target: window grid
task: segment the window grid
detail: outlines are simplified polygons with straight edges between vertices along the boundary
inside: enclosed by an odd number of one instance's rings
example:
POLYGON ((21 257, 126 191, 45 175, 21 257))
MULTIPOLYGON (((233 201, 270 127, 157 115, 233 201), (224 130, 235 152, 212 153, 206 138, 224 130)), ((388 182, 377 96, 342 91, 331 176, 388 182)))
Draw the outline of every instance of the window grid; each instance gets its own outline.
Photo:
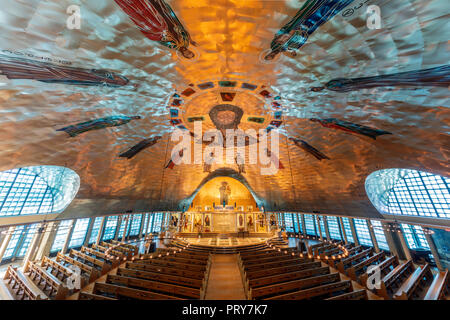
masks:
POLYGON ((127 228, 127 232, 128 232, 129 224, 130 224, 131 216, 127 219, 126 215, 125 217, 124 215, 121 220, 121 224, 118 233, 118 238, 121 239, 123 238, 125 228, 127 228))
POLYGON ((15 257, 24 257, 33 238, 37 232, 38 230, 37 231, 38 224, 31 224, 33 225, 28 225, 25 231, 23 232, 26 232, 26 235, 23 235, 24 237, 23 241, 20 247, 20 249, 16 250, 18 252, 15 257))
POLYGON ((292 213, 293 224, 294 232, 296 233, 300 232, 299 226, 297 218, 298 217, 296 213, 292 213))
POLYGON ((315 236, 316 234, 315 224, 314 222, 315 220, 313 216, 309 214, 304 214, 306 231, 307 235, 311 235, 315 236))
POLYGON ((327 221, 329 233, 331 238, 337 240, 342 240, 340 229, 337 217, 335 216, 327 216, 327 221))
POLYGON ((135 236, 139 234, 140 226, 141 224, 142 214, 135 214, 134 216, 133 214, 131 225, 129 228, 128 235, 131 236, 135 236))
POLYGON ((0 172, 0 216, 13 216, 18 215, 41 214, 49 213, 53 211, 53 196, 46 182, 36 174, 25 169, 19 168, 0 172))
POLYGON ((381 222, 377 220, 371 220, 371 221, 373 228, 373 229, 379 248, 385 250, 390 251, 390 249, 385 236, 381 222))
POLYGON ((285 224, 286 230, 286 232, 294 232, 293 225, 292 214, 290 213, 283 213, 284 217, 285 224))
POLYGON ((104 241, 113 239, 115 235, 116 228, 118 221, 118 217, 117 215, 115 216, 109 216, 105 226, 104 233, 102 237, 103 242, 104 241))
POLYGON ((77 219, 70 239, 68 247, 70 248, 79 247, 83 245, 86 235, 89 226, 90 218, 86 218, 82 219, 77 219))
POLYGON ((418 171, 412 171, 395 184, 389 196, 388 208, 390 213, 394 214, 446 218, 450 218, 450 188, 449 190, 450 179, 429 173, 418 171))
POLYGON ((65 220, 61 221, 52 246, 51 251, 51 252, 55 252, 61 250, 63 247, 68 233, 70 229, 70 227, 72 220, 65 220))
POLYGON ((360 243, 360 244, 368 246, 373 246, 373 245, 369 230, 367 223, 365 219, 354 219, 355 227, 357 236, 360 243))
POLYGON ((328 238, 326 232, 324 220, 325 219, 321 216, 319 216, 320 225, 321 229, 320 229, 322 233, 322 237, 325 239, 327 239, 328 238))
POLYGON ((96 217, 92 229, 90 238, 88 242, 88 244, 92 244, 92 243, 96 242, 96 240, 100 231, 100 228, 103 217, 96 217))
POLYGON ((342 217, 344 227, 346 234, 347 240, 352 243, 356 243, 355 242, 351 228, 349 219, 346 217, 342 217))
POLYGON ((11 237, 3 256, 3 259, 8 259, 13 257, 16 250, 16 248, 23 233, 24 229, 24 225, 18 225, 20 226, 16 226, 11 237))
POLYGON ((143 214, 145 215, 144 220, 144 225, 142 231, 143 229, 143 234, 144 236, 147 232, 146 233, 148 226, 149 214, 143 214))
POLYGON ((154 221, 153 225, 152 232, 159 232, 161 231, 162 223, 162 219, 163 213, 161 212, 156 212, 158 213, 154 213, 154 221))

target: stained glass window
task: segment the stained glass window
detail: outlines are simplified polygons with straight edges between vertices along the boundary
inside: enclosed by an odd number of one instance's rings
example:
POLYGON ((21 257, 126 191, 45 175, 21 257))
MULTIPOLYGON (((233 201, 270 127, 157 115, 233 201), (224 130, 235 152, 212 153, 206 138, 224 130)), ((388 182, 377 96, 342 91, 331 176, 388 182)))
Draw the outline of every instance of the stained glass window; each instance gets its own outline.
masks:
POLYGON ((372 225, 376 240, 380 249, 387 250, 389 251, 390 249, 386 239, 382 225, 382 224, 380 221, 376 220, 371 220, 372 225))
POLYGON ((405 238, 409 248, 412 249, 423 249, 430 250, 428 243, 423 232, 422 227, 414 225, 402 224, 401 223, 401 227, 403 231, 405 238))
POLYGON ((348 241, 352 243, 356 243, 355 242, 351 228, 349 219, 345 217, 342 218, 345 231, 346 235, 348 241))
POLYGON ((311 235, 315 236, 316 234, 315 225, 314 220, 315 220, 313 216, 309 214, 304 214, 305 223, 306 231, 307 235, 311 235))
POLYGON ((442 176, 420 171, 405 169, 385 169, 373 173, 367 177, 365 187, 370 200, 379 211, 384 214, 393 214, 445 218, 450 218, 450 179, 442 176))
POLYGON ((293 225, 292 214, 290 213, 284 213, 284 218, 286 230, 286 232, 294 232, 293 225))
POLYGON ((108 217, 105 227, 104 232, 102 238, 102 240, 109 240, 114 238, 117 225, 118 221, 118 216, 116 215, 117 216, 112 216, 108 217))
POLYGON ((336 216, 327 216, 327 221, 329 232, 331 238, 337 240, 342 240, 338 219, 336 216))
POLYGON ((142 214, 135 214, 134 216, 133 214, 133 219, 129 228, 129 236, 135 236, 139 234, 141 222, 142 216, 142 214))
POLYGON ((63 248, 65 240, 66 240, 68 232, 69 232, 72 221, 73 220, 64 220, 60 222, 51 250, 51 252, 55 252, 60 250, 63 248))
POLYGON ((69 248, 79 247, 83 245, 86 236, 87 230, 89 226, 90 218, 85 218, 83 219, 77 219, 73 230, 69 244, 69 248))
POLYGON ((3 259, 8 259, 13 257, 17 246, 24 230, 24 225, 18 225, 20 226, 16 226, 11 237, 3 256, 3 259))
POLYGON ((162 225, 162 221, 163 213, 161 212, 156 212, 158 213, 154 213, 154 221, 153 225, 152 232, 160 232, 161 230, 162 225))
POLYGON ((67 207, 73 199, 78 191, 80 182, 79 177, 75 172, 68 168, 53 166, 39 166, 35 167, 30 167, 14 169, 0 172, 0 216, 30 215, 36 214, 59 213, 67 207))
POLYGON ((100 231, 101 231, 100 228, 103 217, 96 217, 94 223, 89 241, 87 242, 90 244, 94 243, 96 240, 100 231))
POLYGON ((367 223, 365 219, 354 219, 354 222, 357 235, 359 241, 361 245, 372 246, 373 246, 369 230, 367 223))

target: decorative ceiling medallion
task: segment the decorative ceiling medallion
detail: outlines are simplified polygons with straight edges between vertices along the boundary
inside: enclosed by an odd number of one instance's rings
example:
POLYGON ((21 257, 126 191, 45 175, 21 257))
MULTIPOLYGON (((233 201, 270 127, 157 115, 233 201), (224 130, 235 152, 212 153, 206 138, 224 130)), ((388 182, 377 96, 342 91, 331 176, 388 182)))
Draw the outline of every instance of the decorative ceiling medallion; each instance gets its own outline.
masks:
POLYGON ((190 84, 181 90, 180 93, 174 93, 169 100, 168 104, 168 108, 170 115, 170 124, 184 130, 192 130, 192 123, 196 121, 202 121, 206 127, 227 128, 233 128, 241 123, 241 119, 246 126, 257 127, 264 126, 268 132, 279 127, 282 123, 283 108, 281 102, 281 97, 268 86, 256 84, 244 81, 234 80, 209 80, 190 84), (202 106, 198 104, 199 99, 205 101, 211 101, 211 106, 202 106), (226 106, 232 106, 225 110, 219 110, 218 106, 226 106), (249 108, 248 103, 249 98, 253 101, 253 106, 249 108), (233 101, 233 105, 228 104, 233 101))

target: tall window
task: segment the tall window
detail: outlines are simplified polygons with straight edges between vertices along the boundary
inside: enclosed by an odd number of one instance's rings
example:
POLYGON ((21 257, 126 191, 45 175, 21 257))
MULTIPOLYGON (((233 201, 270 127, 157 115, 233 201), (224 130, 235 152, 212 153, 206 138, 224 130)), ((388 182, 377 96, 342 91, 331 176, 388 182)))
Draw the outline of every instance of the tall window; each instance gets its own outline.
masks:
POLYGON ((112 216, 108 217, 108 219, 106 223, 102 239, 104 241, 112 239, 115 237, 115 233, 118 221, 118 216, 116 215, 117 216, 112 216))
POLYGON ((144 214, 144 225, 142 231, 143 229, 143 231, 144 236, 147 232, 148 224, 149 217, 149 214, 144 214))
POLYGON ((58 251, 62 249, 68 233, 70 229, 70 226, 72 222, 72 220, 64 220, 60 222, 51 250, 51 252, 55 252, 58 251))
POLYGON ((321 228, 320 229, 322 233, 322 237, 325 239, 327 239, 327 236, 325 226, 324 220, 323 216, 317 216, 319 217, 320 225, 321 228))
POLYGON ((140 226, 141 224, 142 214, 134 214, 132 220, 131 225, 129 229, 129 236, 135 236, 139 234, 140 226))
POLYGON ((379 211, 384 214, 393 214, 445 218, 450 218, 450 178, 443 177, 438 175, 420 171, 405 169, 387 169, 374 172, 367 177, 365 187, 370 200, 379 211))
POLYGON ((60 212, 74 199, 79 187, 79 177, 75 172, 67 168, 52 166, 38 166, 36 167, 30 167, 14 169, 0 172, 0 216, 6 216, 25 215, 55 213, 60 212))
POLYGON ((335 216, 327 216, 327 220, 329 232, 331 238, 337 240, 342 240, 341 234, 340 233, 340 229, 337 217, 335 216))
POLYGON ((122 239, 123 236, 126 228, 127 231, 125 232, 128 232, 128 229, 131 222, 131 216, 127 217, 128 216, 123 216, 121 220, 121 224, 119 229, 118 234, 119 239, 122 239))
POLYGON ((89 226, 90 218, 85 218, 83 219, 77 219, 76 223, 73 230, 71 238, 69 244, 69 248, 78 247, 83 245, 86 236, 87 230, 89 226))
POLYGON ((27 225, 22 235, 23 239, 22 244, 17 247, 17 252, 16 256, 19 257, 24 257, 30 245, 32 240, 38 231, 38 225, 40 224, 33 224, 31 225, 27 225))
POLYGON ((160 232, 161 230, 162 225, 162 221, 163 213, 161 212, 156 212, 158 213, 154 213, 154 220, 152 232, 160 232))
POLYGON ((307 235, 311 235, 315 236, 316 235, 315 224, 314 220, 315 220, 313 216, 309 214, 304 214, 305 223, 306 231, 307 235))
POLYGON ((298 221, 297 219, 298 215, 297 213, 292 213, 293 224, 294 232, 296 233, 300 232, 298 221))
POLYGON ((150 213, 149 216, 149 220, 147 228, 147 234, 153 232, 154 218, 155 214, 154 213, 150 213))
POLYGON ((100 231, 101 231, 100 228, 103 217, 96 217, 92 229, 91 235, 89 240, 88 243, 91 244, 95 242, 96 242, 96 240, 100 231))
POLYGON ((345 231, 346 235, 348 241, 352 243, 356 243, 355 242, 351 228, 349 219, 345 217, 342 218, 345 231))
POLYGON ((389 251, 390 249, 385 236, 381 222, 377 220, 371 220, 371 221, 373 228, 373 229, 379 248, 385 250, 389 251))
POLYGON ((16 249, 16 247, 20 244, 19 242, 24 231, 24 225, 18 225, 20 226, 16 226, 11 237, 7 247, 4 254, 3 259, 8 259, 13 257, 15 253, 16 249))
POLYGON ((284 219, 287 233, 288 232, 294 232, 293 226, 292 215, 291 213, 284 213, 284 219))
POLYGON ((354 219, 355 227, 358 239, 361 245, 372 246, 373 246, 373 244, 370 235, 367 223, 365 219, 354 219))
POLYGON ((405 238, 409 248, 412 249, 421 249, 430 250, 428 243, 426 240, 422 227, 414 225, 402 224, 401 223, 401 227, 403 231, 405 238))

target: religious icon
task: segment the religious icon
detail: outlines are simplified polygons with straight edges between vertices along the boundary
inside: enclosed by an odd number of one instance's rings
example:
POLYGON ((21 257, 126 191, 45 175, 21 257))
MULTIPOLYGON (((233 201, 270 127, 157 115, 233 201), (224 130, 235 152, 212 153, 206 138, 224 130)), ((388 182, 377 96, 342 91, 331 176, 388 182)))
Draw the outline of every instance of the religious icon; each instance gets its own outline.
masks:
POLYGON ((149 39, 157 42, 171 49, 175 49, 187 59, 192 59, 196 55, 188 48, 190 44, 196 45, 169 5, 164 0, 114 0, 138 27, 141 32, 149 39))
POLYGON ((205 160, 203 166, 203 172, 211 172, 212 163, 214 162, 214 152, 211 152, 205 156, 205 160))
POLYGON ((227 204, 228 205, 230 194, 231 196, 231 190, 228 184, 228 182, 224 181, 221 183, 221 187, 219 188, 220 196, 220 203, 224 208, 227 204))
POLYGON ((109 127, 121 126, 135 119, 141 119, 141 116, 130 116, 132 117, 124 116, 112 116, 109 117, 92 120, 58 129, 55 131, 63 131, 67 133, 70 137, 74 137, 82 133, 89 131, 103 129, 109 127))
POLYGON ((73 85, 100 86, 118 87, 128 84, 129 80, 125 77, 107 70, 89 69, 70 67, 57 65, 46 62, 38 61, 22 58, 9 56, 0 54, 0 74, 4 75, 9 79, 28 79, 48 83, 59 83, 73 85))
POLYGON ((330 158, 325 155, 315 148, 310 145, 305 141, 295 138, 290 137, 289 140, 293 141, 298 147, 309 153, 314 156, 314 157, 320 161, 321 160, 326 159, 330 160, 330 158))
POLYGON ((143 150, 157 143, 158 140, 161 139, 161 136, 157 136, 152 138, 142 140, 137 144, 132 147, 128 150, 120 154, 119 157, 125 157, 129 159, 133 158, 134 156, 143 150))
POLYGON ((418 87, 431 86, 448 88, 450 85, 450 65, 443 65, 441 66, 427 69, 382 75, 369 77, 353 78, 342 78, 334 79, 325 84, 325 87, 314 87, 310 90, 317 92, 326 88, 333 91, 342 92, 347 92, 355 90, 382 87, 418 87))
POLYGON ((244 218, 242 214, 239 214, 238 219, 238 226, 239 228, 243 228, 244 226, 244 218))
POLYGON ((337 129, 353 133, 355 133, 367 136, 375 140, 377 136, 387 134, 392 134, 392 133, 385 131, 353 123, 333 118, 323 119, 311 118, 310 120, 314 122, 318 122, 324 127, 337 129))
POLYGON ((297 55, 296 51, 305 44, 308 38, 316 29, 339 13, 342 9, 352 2, 354 0, 307 0, 294 17, 277 32, 271 44, 271 51, 263 58, 266 60, 273 60, 279 53, 284 52, 293 57, 297 55))
POLYGON ((238 167, 239 174, 244 173, 246 173, 245 168, 245 160, 238 152, 235 158, 235 161, 238 167))
POLYGON ((209 215, 207 215, 206 214, 205 219, 204 223, 205 221, 205 226, 209 227, 210 225, 210 220, 209 215))
POLYGON ((271 214, 270 218, 270 222, 271 226, 275 226, 276 224, 276 219, 274 214, 271 214))
POLYGON ((249 229, 253 227, 253 219, 252 215, 247 215, 247 228, 249 229))

